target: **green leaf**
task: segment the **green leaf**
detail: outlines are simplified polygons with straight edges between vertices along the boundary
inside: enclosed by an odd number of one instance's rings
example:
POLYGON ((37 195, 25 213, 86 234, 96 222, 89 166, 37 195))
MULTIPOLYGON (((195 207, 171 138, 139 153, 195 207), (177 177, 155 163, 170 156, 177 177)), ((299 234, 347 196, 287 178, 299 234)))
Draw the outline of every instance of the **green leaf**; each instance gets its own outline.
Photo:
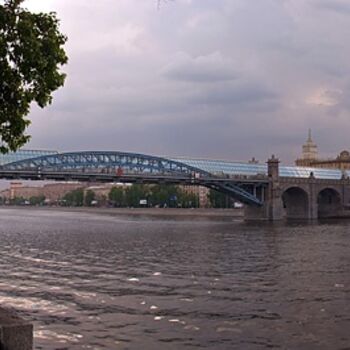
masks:
POLYGON ((21 7, 22 0, 7 0, 0 7, 0 152, 15 151, 27 142, 31 136, 24 134, 31 121, 25 118, 29 114, 31 102, 35 102, 42 108, 46 106, 52 102, 52 93, 64 84, 66 76, 60 69, 69 60, 63 47, 68 38, 59 31, 59 21, 54 13, 42 13, 34 14, 21 7))

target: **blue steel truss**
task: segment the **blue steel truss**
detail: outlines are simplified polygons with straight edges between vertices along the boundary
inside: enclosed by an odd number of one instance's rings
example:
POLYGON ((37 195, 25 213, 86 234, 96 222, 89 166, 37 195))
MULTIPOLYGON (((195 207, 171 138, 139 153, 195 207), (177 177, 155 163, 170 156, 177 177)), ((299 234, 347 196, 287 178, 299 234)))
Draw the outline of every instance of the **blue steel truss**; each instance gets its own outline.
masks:
POLYGON ((245 189, 241 188, 240 186, 233 183, 213 183, 206 186, 210 188, 228 195, 242 202, 243 203, 250 205, 254 205, 258 206, 262 205, 262 201, 245 189))
POLYGON ((5 164, 1 169, 8 170, 15 170, 44 169, 60 171, 68 170, 75 171, 93 170, 98 171, 121 168, 124 173, 153 174, 184 174, 188 175, 197 172, 203 175, 208 175, 209 173, 204 171, 177 161, 171 160, 165 158, 134 153, 118 152, 88 151, 78 152, 61 153, 36 157, 5 164))
POLYGON ((172 177, 182 176, 182 178, 190 178, 194 184, 206 186, 227 194, 244 203, 252 205, 262 205, 261 201, 238 183, 230 182, 222 182, 219 176, 194 166, 181 162, 181 160, 170 159, 142 154, 122 152, 86 151, 82 152, 75 152, 51 154, 17 161, 3 165, 0 169, 4 171, 10 171, 17 172, 26 171, 51 172, 90 173, 113 173, 117 176, 128 175, 148 176, 157 175, 172 177))

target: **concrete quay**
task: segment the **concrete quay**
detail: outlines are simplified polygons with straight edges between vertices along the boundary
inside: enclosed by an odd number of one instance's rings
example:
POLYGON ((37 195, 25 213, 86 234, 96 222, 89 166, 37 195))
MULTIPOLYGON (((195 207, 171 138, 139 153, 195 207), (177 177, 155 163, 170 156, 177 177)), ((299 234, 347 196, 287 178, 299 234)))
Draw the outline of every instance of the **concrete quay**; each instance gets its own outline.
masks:
POLYGON ((33 325, 17 316, 14 311, 6 309, 0 308, 0 350, 33 350, 33 325))
POLYGON ((30 206, 0 206, 0 210, 18 210, 31 211, 64 212, 114 216, 125 216, 166 217, 207 217, 218 218, 222 217, 233 218, 239 218, 243 219, 244 211, 243 209, 224 209, 202 208, 124 208, 116 208, 94 207, 66 207, 46 206, 42 207, 30 206))

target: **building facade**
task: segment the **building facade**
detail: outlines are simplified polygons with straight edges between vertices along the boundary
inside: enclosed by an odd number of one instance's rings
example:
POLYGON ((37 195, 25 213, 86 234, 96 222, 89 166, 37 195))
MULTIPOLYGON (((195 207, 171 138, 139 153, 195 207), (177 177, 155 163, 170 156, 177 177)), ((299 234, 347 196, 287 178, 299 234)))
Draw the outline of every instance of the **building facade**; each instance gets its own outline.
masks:
POLYGON ((339 155, 334 158, 327 159, 319 158, 318 155, 317 145, 313 141, 311 137, 311 130, 309 130, 308 138, 306 142, 302 147, 302 156, 295 161, 295 165, 304 167, 308 167, 323 168, 331 169, 350 170, 350 152, 346 150, 341 151, 339 155))
POLYGON ((318 151, 317 146, 313 141, 311 135, 311 129, 309 129, 308 136, 306 142, 302 147, 302 156, 295 161, 296 166, 312 166, 312 163, 316 161, 318 158, 318 151))
POLYGON ((86 187, 84 185, 77 183, 64 183, 46 184, 41 187, 37 186, 29 186, 25 185, 21 182, 10 182, 10 188, 0 191, 0 197, 7 200, 11 200, 17 198, 21 198, 28 199, 31 197, 43 196, 50 202, 55 202, 62 198, 65 194, 73 190, 86 187))
POLYGON ((191 186, 193 185, 188 186, 188 185, 183 186, 179 185, 180 189, 187 193, 190 193, 196 195, 198 198, 199 203, 198 203, 200 208, 205 208, 210 206, 208 195, 210 190, 206 187, 200 186, 191 186))

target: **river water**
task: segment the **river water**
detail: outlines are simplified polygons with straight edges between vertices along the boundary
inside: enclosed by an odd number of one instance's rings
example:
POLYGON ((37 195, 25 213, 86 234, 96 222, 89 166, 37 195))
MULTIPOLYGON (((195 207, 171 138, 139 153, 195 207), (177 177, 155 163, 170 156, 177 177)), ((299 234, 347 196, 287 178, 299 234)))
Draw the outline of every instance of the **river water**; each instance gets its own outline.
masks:
POLYGON ((350 349, 350 221, 310 224, 306 223, 250 225, 228 218, 164 218, 128 217, 56 211, 0 209, 0 305, 16 309, 21 315, 35 324, 35 349, 133 349, 137 350, 198 349, 350 349))

